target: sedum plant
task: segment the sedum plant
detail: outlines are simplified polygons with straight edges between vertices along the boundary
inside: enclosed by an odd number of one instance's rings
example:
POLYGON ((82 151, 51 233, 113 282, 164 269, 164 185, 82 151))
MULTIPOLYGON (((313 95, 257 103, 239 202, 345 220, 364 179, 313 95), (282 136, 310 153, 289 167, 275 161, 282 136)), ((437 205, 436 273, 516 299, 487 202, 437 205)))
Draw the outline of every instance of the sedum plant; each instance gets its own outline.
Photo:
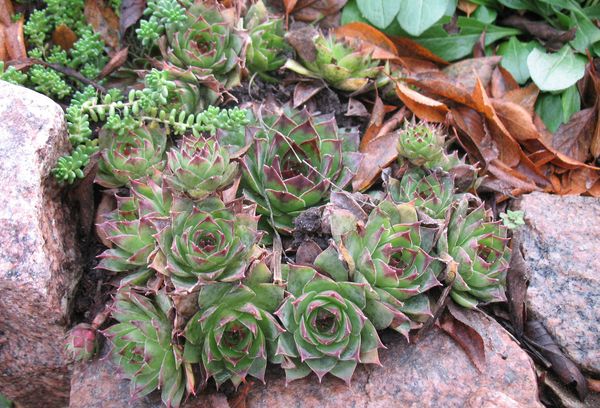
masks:
POLYGON ((230 185, 237 173, 238 168, 237 164, 230 161, 229 151, 220 146, 216 139, 207 139, 184 136, 179 147, 172 149, 168 152, 167 171, 165 178, 173 189, 186 194, 195 199, 202 199, 213 193, 230 185))
POLYGON ((153 175, 155 171, 162 171, 165 166, 165 154, 167 139, 166 131, 155 123, 147 126, 139 126, 134 123, 130 128, 118 134, 107 134, 100 138, 100 147, 103 148, 98 166, 98 173, 95 181, 104 187, 111 188, 126 186, 133 180, 153 175))
POLYGON ((453 300, 460 305, 467 308, 475 308, 479 302, 494 302, 507 300, 504 291, 511 252, 508 246, 507 229, 501 222, 492 222, 490 215, 484 208, 482 204, 474 210, 470 210, 468 200, 462 198, 453 212, 446 233, 441 236, 437 245, 440 256, 457 264, 457 271, 447 278, 452 281, 452 289, 450 293, 453 300))
POLYGON ((119 322, 105 330, 104 334, 110 339, 113 347, 111 354, 113 360, 120 368, 125 377, 131 380, 130 389, 133 398, 140 398, 157 389, 161 390, 161 400, 169 407, 179 407, 186 389, 186 378, 193 383, 190 365, 183 361, 183 348, 173 341, 173 326, 169 317, 172 304, 165 291, 159 291, 152 300, 131 290, 122 290, 117 293, 112 312, 112 317, 119 322))
POLYGON ((274 81, 267 73, 277 70, 284 64, 285 60, 283 53, 290 49, 284 38, 283 18, 276 18, 269 16, 267 8, 262 1, 258 1, 249 8, 245 18, 245 27, 249 35, 249 40, 248 47, 246 51, 246 66, 251 73, 255 73, 265 80, 274 81))
POLYGON ((116 196, 117 208, 106 215, 103 223, 97 225, 98 231, 114 246, 99 255, 100 261, 98 268, 116 272, 124 272, 144 268, 151 263, 151 259, 154 255, 157 247, 157 241, 155 236, 164 225, 169 216, 173 201, 172 197, 169 192, 150 179, 144 181, 134 180, 131 184, 131 196, 124 197, 116 196))
POLYGON ((215 283, 201 287, 198 299, 200 310, 188 323, 185 332, 186 344, 184 356, 187 362, 202 363, 207 380, 212 377, 218 386, 229 380, 237 387, 249 374, 263 382, 267 361, 273 362, 277 340, 284 330, 272 315, 281 303, 284 293, 283 286, 271 283, 271 273, 264 263, 258 263, 252 269, 242 283, 215 283))
POLYGON ((279 338, 276 354, 281 358, 287 382, 302 378, 314 371, 320 381, 328 373, 349 383, 356 367, 360 363, 370 363, 379 364, 378 349, 383 347, 375 328, 362 311, 366 306, 366 285, 348 282, 337 282, 320 274, 309 266, 282 265, 282 275, 287 281, 288 295, 276 314, 282 322, 286 330, 279 338))
POLYGON ((302 58, 303 53, 299 53, 301 59, 301 63, 291 59, 287 60, 285 67, 301 75, 313 78, 322 79, 335 88, 345 91, 352 92, 364 88, 371 81, 375 81, 376 85, 381 86, 388 82, 388 78, 382 75, 383 69, 379 60, 372 59, 370 55, 359 49, 359 42, 350 42, 338 39, 332 33, 326 36, 321 33, 316 33, 313 39, 316 53, 313 60, 309 60, 307 56, 302 58))
POLYGON ((435 173, 427 174, 423 169, 417 168, 412 168, 405 173, 400 180, 390 178, 388 182, 388 190, 392 200, 398 203, 413 203, 415 207, 433 219, 445 219, 448 210, 454 201, 455 196, 454 191, 454 181, 452 175, 439 175, 435 173))
POLYGON ((312 118, 307 110, 290 112, 264 118, 263 127, 254 135, 254 141, 242 161, 242 182, 246 197, 257 203, 259 213, 265 216, 275 229, 285 234, 291 234, 294 218, 303 211, 326 201, 332 186, 343 188, 349 183, 357 169, 361 159, 358 149, 358 139, 340 132, 334 119, 312 118))
POLYGON ((226 207, 219 199, 212 197, 195 204, 189 203, 185 209, 171 212, 170 224, 159 232, 157 236, 160 250, 157 254, 151 266, 160 272, 170 277, 177 290, 190 292, 195 286, 216 282, 236 282, 243 278, 251 259, 254 246, 260 237, 257 231, 258 217, 254 217, 254 207, 242 208, 239 200, 226 207))
POLYGON ((369 288, 366 301, 365 313, 378 330, 390 327, 408 337, 409 330, 419 327, 431 314, 429 299, 423 294, 439 283, 436 278, 436 269, 431 254, 435 230, 424 227, 417 220, 417 215, 413 206, 409 204, 397 205, 389 201, 383 201, 370 214, 365 225, 361 225, 352 217, 334 213, 331 217, 331 231, 340 231, 339 235, 335 237, 338 248, 343 248, 341 255, 331 246, 315 260, 315 265, 338 281, 350 280, 365 285, 369 288))

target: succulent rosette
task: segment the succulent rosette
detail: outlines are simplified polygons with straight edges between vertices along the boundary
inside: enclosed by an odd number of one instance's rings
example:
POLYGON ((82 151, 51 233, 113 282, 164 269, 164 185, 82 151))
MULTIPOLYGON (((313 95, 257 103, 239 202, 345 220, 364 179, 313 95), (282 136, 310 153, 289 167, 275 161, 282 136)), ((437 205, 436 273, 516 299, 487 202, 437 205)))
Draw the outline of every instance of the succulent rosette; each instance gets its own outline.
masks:
POLYGON ((199 78, 214 76, 226 89, 239 85, 241 72, 241 60, 240 55, 244 45, 244 40, 230 23, 226 21, 220 10, 216 7, 210 7, 195 1, 187 10, 187 20, 180 26, 168 28, 161 47, 164 59, 176 67, 193 72, 199 78))
POLYGON ((324 35, 317 31, 313 38, 315 54, 297 51, 302 63, 290 59, 286 62, 285 67, 301 75, 313 78, 322 79, 332 86, 343 91, 353 92, 363 88, 371 81, 375 81, 377 86, 381 86, 388 82, 388 78, 382 74, 384 67, 380 65, 380 61, 371 57, 370 53, 366 53, 360 49, 361 45, 358 41, 339 40, 334 34, 324 35))
POLYGON ((204 286, 200 290, 198 299, 200 310, 189 322, 186 328, 185 335, 187 341, 184 354, 186 361, 193 363, 201 362, 206 374, 206 380, 213 377, 218 387, 229 379, 236 387, 249 375, 263 381, 267 362, 273 360, 277 339, 284 330, 272 315, 281 303, 284 293, 284 287, 271 283, 271 273, 264 263, 258 263, 252 269, 242 283, 216 283, 204 286))
POLYGON ((511 252, 508 246, 507 229, 500 221, 496 222, 490 221, 491 217, 481 205, 473 210, 469 210, 469 201, 463 198, 458 204, 451 217, 446 233, 441 236, 438 242, 438 251, 442 257, 450 257, 457 265, 456 273, 449 277, 452 282, 452 289, 450 295, 455 302, 466 308, 475 308, 479 302, 494 302, 506 300, 505 291, 506 278, 511 252))
POLYGON ((357 169, 362 156, 358 152, 358 135, 344 134, 338 131, 335 119, 311 118, 307 110, 290 112, 264 118, 263 127, 254 135, 254 141, 242 161, 242 180, 245 196, 258 204, 258 212, 280 232, 290 235, 293 228, 293 221, 297 215, 308 208, 322 204, 328 197, 332 184, 342 189, 349 183, 357 169))
POLYGON ((176 288, 182 291, 190 291, 196 286, 218 281, 225 282, 234 282, 243 278, 250 261, 254 247, 260 237, 257 231, 258 217, 254 216, 254 207, 243 208, 240 200, 233 202, 227 207, 218 198, 210 197, 201 202, 189 205, 185 208, 171 212, 170 225, 160 231, 157 236, 160 250, 155 256, 151 267, 170 277, 176 288))
POLYGON ((407 159, 412 165, 422 167, 428 169, 440 169, 446 172, 452 172, 454 168, 459 168, 457 172, 461 177, 467 175, 472 182, 475 177, 475 168, 464 163, 455 151, 451 154, 446 153, 445 144, 445 136, 441 127, 432 125, 425 122, 410 122, 406 121, 403 128, 400 132, 397 147, 400 163, 407 159))
POLYGON ((454 191, 454 181, 452 175, 441 175, 434 173, 428 174, 420 168, 412 168, 405 173, 400 180, 390 178, 388 182, 388 190, 393 201, 400 203, 413 203, 417 209, 422 211, 431 218, 436 219, 445 219, 448 211, 453 202, 455 196, 454 191))
MULTIPOLYGON (((161 389, 161 397, 164 404, 170 407, 179 407, 186 389, 186 372, 191 372, 191 368, 183 360, 183 352, 182 347, 173 341, 173 328, 169 315, 172 304, 165 292, 159 291, 153 300, 130 290, 122 290, 117 293, 111 316, 119 322, 105 330, 104 334, 110 339, 113 346, 111 353, 112 358, 119 366, 124 376, 131 380, 130 389, 133 397, 142 397, 157 389, 161 389)), ((193 383, 193 379, 190 375, 189 381, 193 383)))
POLYGON ((289 295, 276 313, 287 330, 278 338, 277 355, 281 358, 287 382, 302 378, 314 372, 320 380, 329 373, 349 383, 357 365, 361 363, 372 363, 379 364, 378 349, 383 347, 375 328, 362 311, 366 304, 365 285, 348 282, 336 282, 307 266, 282 265, 282 275, 287 281, 287 288, 289 295))
POLYGON ((148 266, 157 246, 157 241, 155 235, 164 225, 168 219, 172 203, 172 197, 168 190, 160 186, 151 179, 131 181, 131 191, 132 195, 127 197, 116 196, 117 209, 107 214, 103 223, 97 225, 98 232, 110 242, 113 246, 105 251, 99 256, 100 260, 98 268, 118 272, 130 271, 148 266))
POLYGON ((202 199, 213 193, 230 185, 237 173, 237 163, 230 162, 230 157, 228 151, 220 146, 216 140, 184 136, 179 147, 170 150, 167 154, 168 158, 166 179, 173 189, 187 194, 194 199, 202 199))
POLYGON ((84 323, 80 323, 70 330, 67 336, 66 351, 67 355, 74 361, 87 361, 91 359, 97 351, 98 347, 98 343, 96 335, 96 331, 91 325, 84 323))
POLYGON ((341 254, 331 246, 315 260, 315 266, 338 281, 349 280, 367 285, 370 289, 367 293, 365 313, 378 330, 390 327, 408 337, 409 330, 420 327, 431 314, 429 301, 425 293, 431 288, 439 284, 436 275, 437 270, 432 263, 433 259, 429 254, 432 248, 435 230, 425 227, 418 222, 416 211, 411 204, 397 205, 389 201, 383 201, 370 214, 368 220, 364 226, 352 218, 331 216, 332 229, 344 232, 339 237, 335 237, 341 254))
POLYGON ((147 176, 154 175, 157 170, 161 171, 165 165, 164 159, 167 141, 165 130, 155 124, 148 126, 136 126, 134 130, 127 130, 121 134, 107 135, 101 139, 102 152, 98 167, 98 173, 96 177, 96 182, 104 187, 111 188, 116 188, 129 185, 131 180, 139 179, 147 176))
POLYGON ((248 30, 250 39, 246 53, 246 66, 251 73, 257 73, 266 79, 272 79, 265 74, 278 69, 285 63, 285 58, 283 54, 289 47, 284 39, 283 18, 277 18, 269 16, 267 8, 261 0, 249 7, 246 17, 245 28, 248 30))

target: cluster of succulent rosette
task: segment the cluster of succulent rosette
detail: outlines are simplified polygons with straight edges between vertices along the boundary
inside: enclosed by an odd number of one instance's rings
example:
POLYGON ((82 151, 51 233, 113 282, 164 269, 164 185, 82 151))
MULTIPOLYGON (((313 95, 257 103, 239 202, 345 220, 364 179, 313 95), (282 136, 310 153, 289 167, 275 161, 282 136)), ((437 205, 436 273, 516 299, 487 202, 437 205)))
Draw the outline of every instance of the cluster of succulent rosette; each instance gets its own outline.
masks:
MULTIPOLYGON (((146 80, 147 92, 134 91, 127 101, 119 99, 83 103, 69 126, 87 135, 90 120, 110 113, 99 135, 96 182, 116 197, 116 206, 97 226, 98 235, 109 248, 100 255, 98 268, 121 278, 110 313, 114 324, 103 331, 112 346, 111 355, 125 377, 130 378, 132 395, 139 397, 159 389, 165 405, 175 407, 210 380, 219 386, 229 381, 236 387, 250 376, 263 381, 268 362, 282 367, 289 382, 315 373, 319 380, 329 374, 349 383, 358 364, 379 364, 379 349, 384 348, 377 331, 390 328, 407 337, 432 317, 432 287, 449 286, 452 300, 467 308, 504 299, 505 278, 510 255, 506 227, 492 218, 479 199, 465 190, 476 183, 476 169, 446 151, 444 129, 424 123, 407 122, 398 133, 398 162, 384 172, 383 193, 369 198, 360 211, 350 211, 329 200, 349 186, 362 161, 357 133, 339 129, 334 117, 286 107, 277 112, 218 109, 210 105, 239 80, 244 66, 265 78, 285 62, 278 53, 283 40, 281 20, 269 18, 260 2, 249 12, 243 26, 232 25, 220 11, 194 2, 180 15, 180 2, 155 0, 147 4, 155 8, 140 29, 149 44, 154 35, 164 57, 163 71, 153 71, 146 80), (293 262, 294 250, 280 245, 293 234, 297 217, 312 208, 321 208, 323 232, 330 235, 329 243, 310 264, 293 262)), ((287 67, 322 79, 342 90, 355 91, 381 79, 382 65, 332 37, 315 37, 316 61, 288 62, 287 67)), ((71 335, 68 349, 75 359, 89 359, 98 347, 93 336, 96 328, 80 325, 71 335)))
MULTIPOLYGON (((211 378, 218 386, 230 380, 235 387, 251 376, 263 381, 267 363, 280 364, 289 382, 315 373, 320 380, 328 373, 349 383, 358 364, 379 364, 378 350, 383 347, 377 331, 390 328, 406 336, 432 316, 430 288, 450 285, 453 301, 467 308, 504 299, 504 286, 509 257, 506 228, 494 221, 475 197, 456 190, 450 162, 467 165, 445 151, 442 129, 421 123, 407 123, 399 133, 399 161, 385 180, 385 195, 361 217, 329 202, 329 193, 341 191, 351 180, 361 160, 356 135, 338 130, 334 119, 311 115, 305 110, 286 109, 278 114, 265 114, 245 127, 244 145, 231 144, 231 131, 219 130, 199 135, 187 134, 173 141, 159 124, 114 136, 101 153, 97 183, 116 190, 117 208, 105 216, 97 231, 111 247, 101 254, 98 267, 122 276, 111 314, 117 322, 103 332, 112 344, 112 357, 131 382, 132 395, 141 396, 159 388, 165 405, 175 406, 211 378), (277 261, 265 238, 291 235, 296 217, 307 209, 320 206, 331 231, 330 244, 309 264, 277 261), (194 305, 184 311, 178 307, 184 297, 194 305), (195 367, 203 368, 201 377, 195 367)), ((79 359, 89 358, 96 346, 85 327, 79 328, 68 349, 79 359)))

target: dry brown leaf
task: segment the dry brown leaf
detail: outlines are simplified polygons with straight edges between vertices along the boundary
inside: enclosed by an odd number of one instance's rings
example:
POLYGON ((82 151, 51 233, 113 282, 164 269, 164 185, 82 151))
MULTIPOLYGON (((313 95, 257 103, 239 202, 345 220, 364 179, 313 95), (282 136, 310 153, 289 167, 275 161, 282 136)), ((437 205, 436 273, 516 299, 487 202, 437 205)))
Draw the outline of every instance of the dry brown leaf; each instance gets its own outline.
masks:
POLYGON ((108 46, 115 50, 119 49, 120 40, 119 33, 120 23, 119 18, 115 13, 113 9, 102 0, 85 0, 85 4, 84 13, 87 21, 100 36, 108 46))
POLYGON ((114 54, 110 61, 106 64, 99 75, 98 79, 101 79, 109 75, 113 72, 119 68, 126 62, 128 55, 128 47, 125 47, 114 54))
POLYGON ((423 95, 418 92, 411 89, 402 83, 402 81, 396 81, 396 94, 409 109, 420 119, 432 122, 440 123, 445 121, 446 116, 449 111, 448 107, 444 104, 433 99, 423 95))
POLYGON ((505 96, 507 92, 516 90, 520 89, 519 85, 511 74, 505 69, 499 65, 495 67, 495 68, 492 74, 492 77, 490 85, 491 91, 491 95, 495 98, 501 98, 505 96))
POLYGON ((326 87, 325 86, 324 81, 319 80, 312 81, 300 82, 295 86, 293 94, 293 106, 298 107, 304 104, 319 92, 326 87))
POLYGON ((496 114, 494 109, 481 81, 478 78, 473 94, 473 98, 479 112, 483 113, 487 120, 490 134, 495 142, 500 154, 500 159, 506 164, 511 167, 516 167, 522 159, 523 153, 519 144, 511 135, 496 114))
POLYGON ((316 242, 312 240, 302 241, 296 252, 296 256, 295 261, 298 264, 313 265, 314 260, 320 255, 323 251, 316 242))
MULTIPOLYGON (((388 55, 389 59, 393 59, 397 57, 397 53, 398 51, 394 43, 383 33, 370 25, 360 22, 354 22, 339 27, 334 31, 337 36, 342 37, 359 39, 385 51, 382 55, 388 55)), ((381 55, 376 57, 383 59, 381 55)))
POLYGON ((0 28, 0 61, 8 61, 8 53, 6 49, 5 38, 4 29, 1 25, 0 28))
POLYGON ((468 17, 469 16, 479 7, 478 4, 475 4, 467 0, 459 0, 457 6, 457 8, 466 13, 468 17))
POLYGON ((17 21, 4 28, 4 38, 6 51, 8 55, 8 60, 21 60, 27 58, 26 50, 23 31, 23 23, 24 19, 22 18, 17 21))
POLYGON ((0 26, 4 26, 6 27, 12 24, 12 17, 14 14, 14 8, 11 0, 0 0, 0 26))
POLYGON ((597 113, 596 108, 588 108, 574 114, 568 123, 561 125, 552 138, 552 147, 561 153, 571 158, 581 162, 586 162, 590 155, 590 150, 592 139, 596 125, 597 119, 597 113))
POLYGON ((146 8, 146 0, 122 0, 121 4, 120 25, 120 34, 122 38, 128 28, 136 24, 138 20, 142 17, 144 9, 146 8))
POLYGON ((59 46, 64 50, 70 50, 75 42, 77 41, 77 36, 69 27, 64 24, 60 24, 56 28, 52 34, 52 40, 55 44, 59 46))
POLYGON ((360 146, 360 150, 366 149, 367 145, 371 142, 371 140, 378 136, 382 126, 385 114, 385 106, 383 102, 379 96, 377 96, 371 113, 371 117, 367 129, 361 139, 360 146))
POLYGON ((331 16, 339 12, 347 2, 347 0, 284 0, 285 9, 288 16, 292 14, 296 20, 306 22, 316 22, 326 17, 331 16))
POLYGON ((533 117, 535 110, 535 104, 539 95, 539 89, 533 82, 526 87, 512 90, 509 91, 504 94, 503 98, 505 101, 514 103, 520 106, 526 110, 533 117))
POLYGON ((476 107, 475 103, 470 92, 469 92, 461 86, 455 83, 446 75, 440 71, 441 72, 428 72, 409 75, 409 76, 402 79, 407 83, 416 86, 432 95, 437 95, 457 103, 465 105, 472 108, 476 107))
POLYGON ((439 65, 448 65, 449 63, 421 45, 410 39, 405 37, 389 36, 396 47, 398 56, 403 58, 406 57, 426 60, 439 65))
POLYGON ((465 59, 448 66, 442 71, 455 84, 462 87, 472 93, 477 84, 477 80, 481 81, 484 87, 487 88, 492 78, 492 73, 502 58, 498 56, 493 56, 491 57, 486 57, 465 59))
POLYGON ((452 302, 448 302, 446 312, 440 317, 439 324, 444 331, 457 342, 477 369, 483 373, 486 366, 485 346, 482 336, 469 324, 469 320, 465 315, 463 311, 452 302))
POLYGON ((364 155, 358 171, 353 180, 352 185, 354 191, 363 191, 370 187, 377 179, 382 169, 386 167, 395 160, 397 159, 397 154, 396 145, 398 138, 398 133, 388 133, 376 137, 369 142, 361 151, 364 155))

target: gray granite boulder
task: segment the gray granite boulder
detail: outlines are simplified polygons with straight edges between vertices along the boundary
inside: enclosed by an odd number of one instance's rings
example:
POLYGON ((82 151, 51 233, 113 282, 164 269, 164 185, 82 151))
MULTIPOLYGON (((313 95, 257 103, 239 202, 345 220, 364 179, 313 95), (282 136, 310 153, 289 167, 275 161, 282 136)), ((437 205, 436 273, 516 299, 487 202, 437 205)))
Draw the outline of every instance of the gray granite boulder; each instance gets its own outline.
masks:
POLYGON ((585 372, 600 376, 600 199, 590 197, 560 196, 539 193, 525 195, 516 202, 514 208, 524 210, 526 225, 515 232, 515 239, 522 247, 525 261, 532 275, 527 295, 527 304, 530 319, 540 320, 566 354, 585 372))
POLYGON ((63 343, 71 298, 81 273, 81 259, 78 251, 77 222, 66 201, 64 192, 57 186, 50 173, 58 157, 67 153, 69 148, 62 108, 49 98, 27 89, 0 81, 0 392, 23 407, 62 407, 68 403, 70 376, 70 370, 63 354, 63 343))
MULTIPOLYGON (((284 371, 272 366, 267 370, 266 385, 250 379, 245 407, 249 408, 276 407, 297 408, 384 407, 449 407, 492 408, 542 407, 538 400, 538 390, 532 362, 528 356, 495 321, 480 313, 464 312, 470 325, 481 334, 485 345, 486 363, 481 372, 474 366, 459 345, 441 330, 434 328, 415 344, 408 345, 401 335, 385 331, 382 338, 388 349, 380 352, 382 367, 374 366, 358 367, 350 387, 340 380, 326 376, 320 384, 315 376, 290 383, 286 388, 284 371)), ((70 408, 120 407, 159 408, 161 404, 156 397, 130 402, 128 382, 115 377, 116 368, 109 359, 104 358, 85 365, 77 365, 72 379, 70 408)), ((227 407, 221 395, 212 395, 189 400, 183 407, 227 407)))

